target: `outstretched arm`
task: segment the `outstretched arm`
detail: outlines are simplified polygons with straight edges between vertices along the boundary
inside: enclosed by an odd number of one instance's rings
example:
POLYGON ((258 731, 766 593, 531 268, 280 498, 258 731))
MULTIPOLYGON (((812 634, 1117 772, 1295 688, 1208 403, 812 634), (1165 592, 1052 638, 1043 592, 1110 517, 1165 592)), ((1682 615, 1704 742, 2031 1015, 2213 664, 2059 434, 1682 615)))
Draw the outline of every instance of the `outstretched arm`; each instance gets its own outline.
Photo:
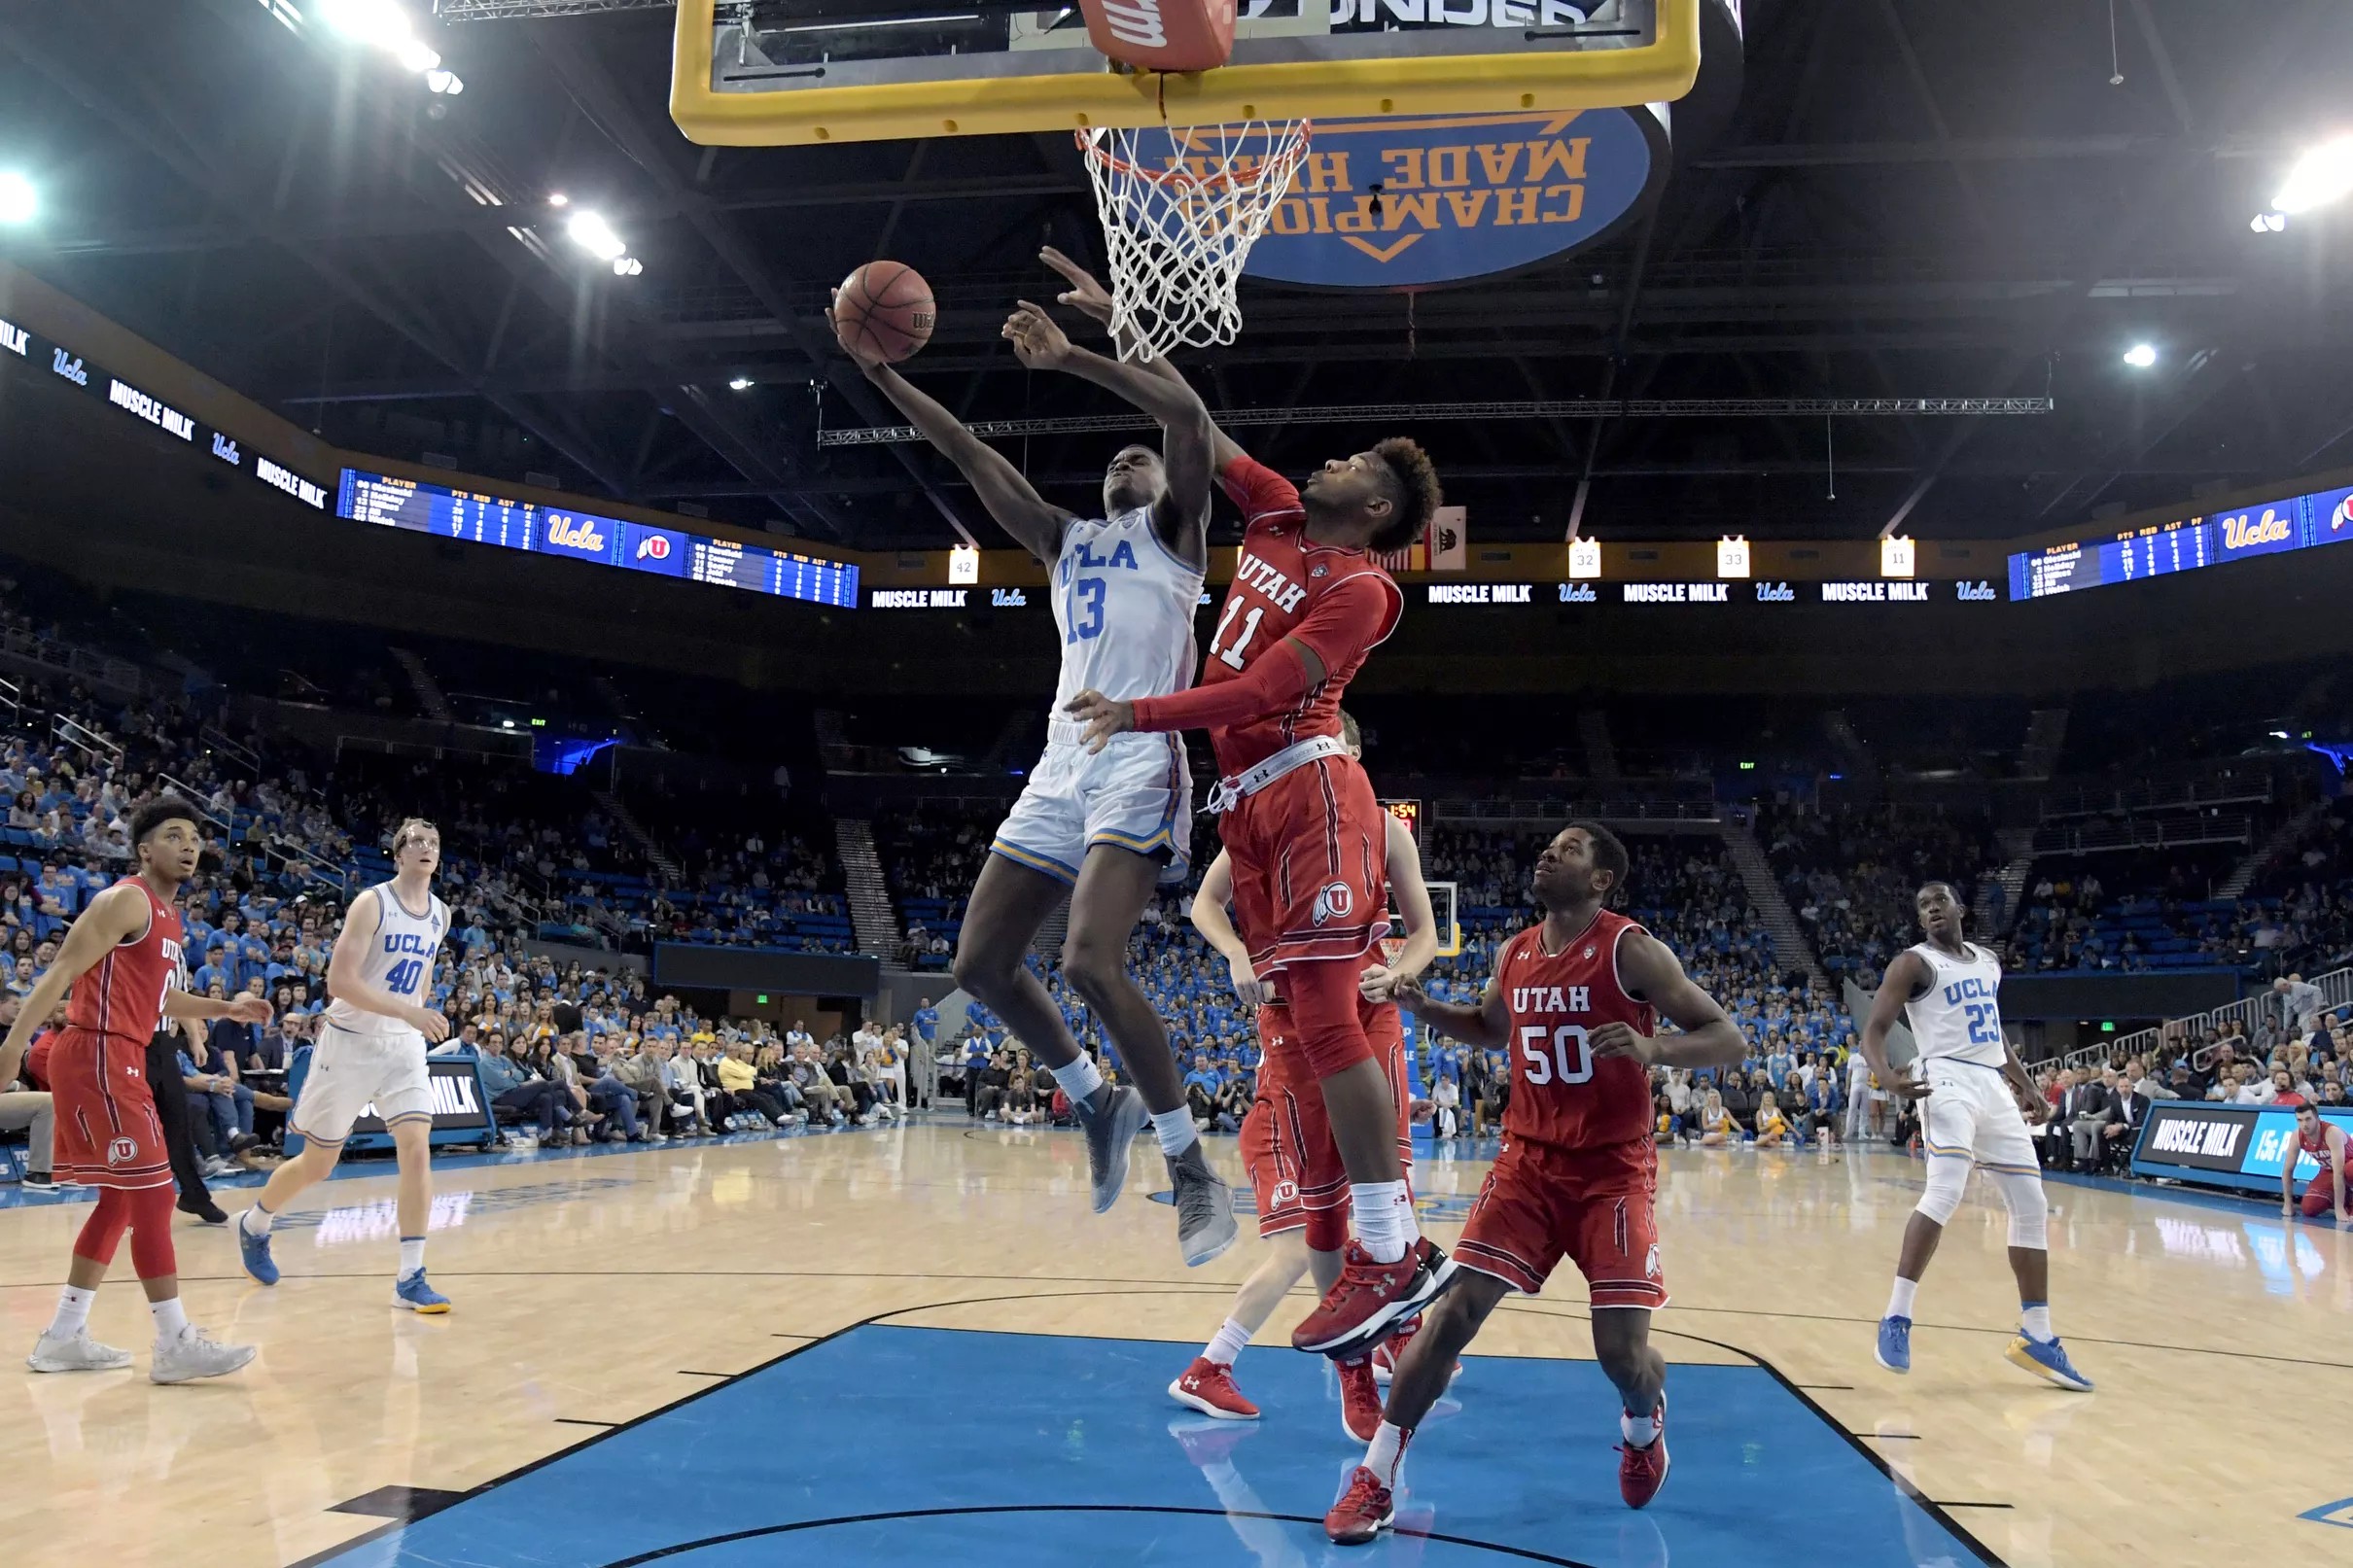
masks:
POLYGON ((998 525, 1041 562, 1051 567, 1060 554, 1063 531, 1074 514, 1045 502, 1006 458, 980 440, 941 404, 917 389, 887 363, 861 354, 837 330, 837 339, 868 378, 939 452, 956 465, 998 525))
MULTIPOLYGON (((1078 310, 1108 330, 1113 312, 1111 296, 1094 276, 1058 250, 1050 246, 1041 249, 1040 260, 1071 286, 1058 296, 1058 302, 1078 310)), ((1214 470, 1223 471, 1233 460, 1246 455, 1240 444, 1213 423, 1211 427, 1212 463, 1214 470)), ((1134 361, 1136 367, 1149 375, 1190 388, 1171 360, 1163 356, 1134 361)), ((1115 341, 1115 346, 1124 357, 1129 344, 1115 341)))
POLYGON ((1437 1000, 1423 992, 1417 978, 1401 982, 1392 993, 1393 999, 1418 1021, 1439 1033, 1484 1049, 1501 1048, 1509 1041, 1509 1016, 1497 979, 1492 977, 1477 1007, 1437 1000))
POLYGON ((1331 666, 1347 666, 1394 625, 1399 591, 1384 575, 1359 575, 1323 593, 1292 634, 1254 658, 1243 676, 1166 696, 1117 702, 1090 689, 1065 705, 1068 714, 1089 725, 1083 740, 1099 752, 1110 737, 1133 730, 1155 731, 1225 727, 1283 713, 1322 682, 1331 666))
POLYGON ((1196 566, 1207 564, 1206 534, 1212 487, 1211 444, 1213 427, 1198 395, 1182 379, 1155 375, 1139 366, 1115 361, 1073 344, 1041 307, 1023 299, 1002 330, 1026 366, 1069 372, 1106 388, 1160 422, 1164 432, 1163 462, 1169 484, 1155 510, 1155 530, 1196 566))
POLYGON ((1727 1065, 1740 1061, 1745 1050, 1741 1035, 1716 1000, 1687 976, 1671 950, 1644 932, 1629 931, 1620 938, 1619 967, 1630 991, 1647 999, 1657 1011, 1684 1032, 1674 1036, 1641 1035, 1626 1023, 1604 1023, 1592 1032, 1589 1043, 1596 1058, 1626 1057, 1649 1066, 1695 1068, 1727 1065))

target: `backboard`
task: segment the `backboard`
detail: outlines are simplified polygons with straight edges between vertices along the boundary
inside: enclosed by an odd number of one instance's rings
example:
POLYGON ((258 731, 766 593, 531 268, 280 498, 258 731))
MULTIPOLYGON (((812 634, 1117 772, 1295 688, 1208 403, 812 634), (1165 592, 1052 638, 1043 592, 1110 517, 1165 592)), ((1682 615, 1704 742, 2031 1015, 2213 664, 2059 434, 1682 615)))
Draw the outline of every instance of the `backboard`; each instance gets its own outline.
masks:
POLYGON ((1701 0, 1241 0, 1230 63, 1205 72, 1169 76, 1119 68, 1092 47, 1078 6, 1017 9, 996 0, 679 0, 674 47, 671 114, 689 140, 708 145, 772 145, 1272 120, 1576 110, 1673 101, 1691 89, 1700 65, 1701 0))

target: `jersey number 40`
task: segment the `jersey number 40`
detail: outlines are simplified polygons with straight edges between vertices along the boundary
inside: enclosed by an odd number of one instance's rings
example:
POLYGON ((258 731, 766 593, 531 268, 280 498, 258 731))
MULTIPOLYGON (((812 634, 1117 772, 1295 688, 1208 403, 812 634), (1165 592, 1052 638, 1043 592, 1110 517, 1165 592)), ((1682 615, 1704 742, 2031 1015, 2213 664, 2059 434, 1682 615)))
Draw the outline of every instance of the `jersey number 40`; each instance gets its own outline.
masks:
POLYGON ((1569 1024, 1554 1028, 1537 1025, 1523 1027, 1520 1031, 1520 1053, 1526 1064, 1526 1082, 1532 1086, 1550 1083, 1576 1084, 1590 1081, 1595 1073, 1585 1027, 1569 1024))
POLYGON ((405 996, 414 995, 425 967, 422 959, 411 958, 395 964, 386 976, 385 987, 392 993, 405 996))

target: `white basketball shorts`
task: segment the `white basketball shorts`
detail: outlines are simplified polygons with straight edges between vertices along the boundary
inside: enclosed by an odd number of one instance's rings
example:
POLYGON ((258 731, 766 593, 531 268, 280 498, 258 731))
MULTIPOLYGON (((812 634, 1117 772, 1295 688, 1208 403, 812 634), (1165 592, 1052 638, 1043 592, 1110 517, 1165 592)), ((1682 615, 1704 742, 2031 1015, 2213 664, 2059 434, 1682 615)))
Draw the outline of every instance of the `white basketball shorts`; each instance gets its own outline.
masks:
POLYGON ((1083 727, 1063 719, 1049 720, 1049 744, 991 846, 993 853, 1067 883, 1074 883, 1088 849, 1104 843, 1147 855, 1166 853, 1165 882, 1182 878, 1190 860, 1191 780, 1180 738, 1173 733, 1129 733, 1113 737, 1101 753, 1090 753, 1079 742, 1083 727))
POLYGON ((1929 1156, 1964 1155, 1987 1168, 2038 1175, 2039 1166, 2030 1132, 2001 1069, 1947 1058, 1925 1058, 1918 1063, 1932 1091, 1925 1102, 1922 1117, 1923 1138, 1929 1156))
POLYGON ((289 1116, 290 1129, 307 1139, 332 1146, 345 1142, 357 1118, 370 1109, 387 1127, 417 1118, 430 1125, 432 1110, 424 1036, 416 1030, 404 1030, 384 1034, 355 1034, 329 1024, 322 1027, 298 1099, 289 1116))

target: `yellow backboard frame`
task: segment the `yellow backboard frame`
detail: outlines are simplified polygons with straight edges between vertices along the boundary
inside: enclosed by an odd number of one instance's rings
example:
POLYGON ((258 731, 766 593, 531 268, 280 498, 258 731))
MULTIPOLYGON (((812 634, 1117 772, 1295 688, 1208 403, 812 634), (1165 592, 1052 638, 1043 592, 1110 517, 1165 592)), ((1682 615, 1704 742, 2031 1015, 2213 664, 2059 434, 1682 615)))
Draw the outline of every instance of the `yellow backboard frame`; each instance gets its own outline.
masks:
POLYGON ((1097 72, 804 88, 787 92, 718 92, 711 86, 717 0, 679 0, 674 37, 671 114, 688 140, 705 146, 776 146, 964 135, 1223 123, 1258 119, 1289 120, 1621 107, 1677 100, 1692 88, 1700 64, 1700 0, 1658 0, 1655 41, 1626 50, 1440 54, 1422 57, 1237 65, 1183 76, 1097 72))

